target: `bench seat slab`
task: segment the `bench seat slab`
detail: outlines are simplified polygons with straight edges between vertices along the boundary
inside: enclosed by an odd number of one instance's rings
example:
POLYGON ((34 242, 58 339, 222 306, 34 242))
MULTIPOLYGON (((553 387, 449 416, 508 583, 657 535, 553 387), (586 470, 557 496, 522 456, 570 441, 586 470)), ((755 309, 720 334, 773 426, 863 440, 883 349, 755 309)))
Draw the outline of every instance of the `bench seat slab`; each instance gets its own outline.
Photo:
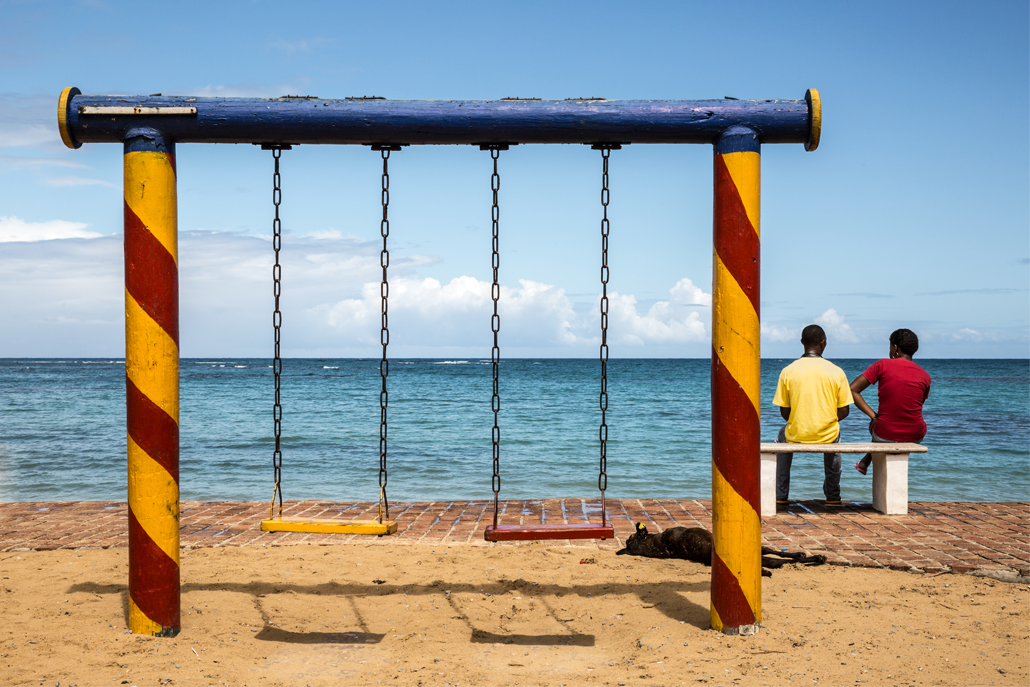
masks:
POLYGON ((856 443, 821 444, 791 444, 771 442, 761 442, 760 451, 764 453, 789 452, 794 453, 825 453, 832 446, 832 452, 849 453, 872 453, 876 452, 901 454, 924 453, 928 451, 927 447, 916 443, 874 443, 870 442, 856 443))

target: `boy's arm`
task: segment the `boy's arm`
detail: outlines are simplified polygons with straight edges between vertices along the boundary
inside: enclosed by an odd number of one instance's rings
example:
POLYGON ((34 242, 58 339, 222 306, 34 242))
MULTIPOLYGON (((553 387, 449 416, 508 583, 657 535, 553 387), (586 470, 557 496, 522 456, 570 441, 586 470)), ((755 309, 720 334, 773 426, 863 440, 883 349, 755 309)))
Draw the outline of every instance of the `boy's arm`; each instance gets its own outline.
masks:
POLYGON ((790 408, 789 393, 786 381, 784 378, 784 371, 781 372, 778 379, 777 386, 774 396, 773 403, 779 407, 781 416, 784 420, 789 422, 791 407, 790 408))
POLYGON ((845 419, 850 414, 850 405, 855 402, 845 374, 838 368, 839 371, 837 413, 837 417, 838 421, 845 419))

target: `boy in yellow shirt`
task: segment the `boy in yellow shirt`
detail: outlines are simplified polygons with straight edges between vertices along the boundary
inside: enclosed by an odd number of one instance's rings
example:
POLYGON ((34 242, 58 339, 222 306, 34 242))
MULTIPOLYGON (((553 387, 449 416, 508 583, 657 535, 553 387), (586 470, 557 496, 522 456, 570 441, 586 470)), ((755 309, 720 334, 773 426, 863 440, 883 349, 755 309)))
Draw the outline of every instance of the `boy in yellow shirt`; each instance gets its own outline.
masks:
MULTIPOLYGON (((854 400, 845 374, 842 369, 821 357, 827 343, 824 330, 820 326, 812 324, 803 329, 801 341, 804 347, 804 355, 781 371, 773 401, 780 409, 781 415, 788 423, 779 431, 777 442, 813 444, 838 443, 840 439, 839 421, 847 417, 854 400)), ((827 506, 841 506, 840 483, 842 457, 840 453, 824 453, 824 491, 827 506)), ((778 505, 786 505, 788 498, 793 453, 779 453, 777 457, 776 496, 778 505)))

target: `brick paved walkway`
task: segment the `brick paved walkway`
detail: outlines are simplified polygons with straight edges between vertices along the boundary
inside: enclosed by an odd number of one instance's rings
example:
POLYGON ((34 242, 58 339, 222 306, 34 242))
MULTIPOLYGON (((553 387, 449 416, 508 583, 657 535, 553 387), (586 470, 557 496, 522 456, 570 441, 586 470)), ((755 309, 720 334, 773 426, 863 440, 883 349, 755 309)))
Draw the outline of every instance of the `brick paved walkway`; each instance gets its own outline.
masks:
MULTIPOLYGON (((847 503, 843 509, 828 510, 819 502, 797 501, 785 511, 763 521, 763 543, 768 546, 826 554, 832 564, 907 570, 969 572, 976 570, 1016 571, 1021 576, 1030 575, 1030 503, 912 503, 907 516, 883 516, 866 503, 847 503)), ((252 502, 186 502, 181 503, 181 540, 183 547, 201 547, 349 543, 403 545, 419 543, 500 546, 483 541, 483 530, 492 520, 492 502, 431 502, 391 504, 391 515, 399 522, 399 532, 391 537, 261 532, 258 525, 269 513, 267 504, 252 502)), ((119 502, 0 503, 0 551, 127 547, 126 502, 119 502)), ((677 525, 711 527, 711 501, 692 500, 609 500, 608 510, 618 541, 579 542, 575 544, 613 551, 633 532, 634 522, 644 522, 652 532, 677 525)), ((581 522, 600 511, 598 500, 554 499, 504 502, 505 522, 581 522)), ((369 520, 375 517, 375 503, 287 502, 284 515, 369 520)))

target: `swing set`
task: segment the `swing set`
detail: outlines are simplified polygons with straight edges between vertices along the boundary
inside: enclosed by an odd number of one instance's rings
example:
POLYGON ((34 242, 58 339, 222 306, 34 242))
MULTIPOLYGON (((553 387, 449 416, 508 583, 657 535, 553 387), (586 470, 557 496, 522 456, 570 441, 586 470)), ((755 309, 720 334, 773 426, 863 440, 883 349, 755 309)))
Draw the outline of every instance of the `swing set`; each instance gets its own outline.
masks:
MULTIPOLYGON (((281 196, 280 156, 290 145, 264 145, 273 152, 273 247, 275 258, 273 269, 274 310, 273 315, 274 343, 273 369, 275 396, 273 415, 275 443, 273 453, 274 489, 269 518, 261 522, 261 529, 265 531, 339 533, 383 536, 397 532, 397 522, 390 519, 386 490, 387 482, 388 393, 389 293, 388 269, 389 263, 389 160, 391 152, 399 150, 400 146, 373 144, 372 150, 382 152, 382 170, 381 269, 381 337, 382 355, 380 362, 379 508, 377 520, 349 520, 282 517, 281 379, 282 363, 280 352, 282 315, 280 310, 281 276, 280 254, 282 237, 280 212, 281 196)), ((602 152, 601 282, 600 407, 601 421, 599 429, 600 455, 598 484, 601 503, 600 524, 574 523, 526 525, 500 523, 500 486, 499 365, 500 361, 499 268, 499 200, 500 177, 498 166, 500 151, 509 149, 509 145, 485 144, 480 147, 489 152, 493 167, 490 179, 492 194, 491 214, 493 283, 491 289, 493 308, 491 323, 493 345, 491 350, 492 382, 491 406, 493 413, 492 442, 493 472, 491 484, 493 491, 493 523, 486 528, 484 536, 487 541, 565 539, 608 539, 614 536, 613 527, 606 517, 605 492, 607 485, 607 366, 609 351, 607 341, 608 309, 608 240, 610 224, 607 215, 609 199, 609 178, 608 167, 610 152, 621 148, 620 144, 597 144, 592 147, 602 152)))
POLYGON ((480 101, 396 101, 367 96, 334 100, 295 95, 269 99, 83 95, 77 88, 65 88, 58 101, 58 126, 64 144, 73 149, 87 143, 122 143, 124 154, 126 333, 129 535, 129 627, 135 633, 174 637, 180 629, 179 564, 179 368, 176 143, 238 143, 259 145, 273 154, 274 430, 274 488, 269 518, 260 524, 265 531, 328 532, 385 535, 398 531, 390 517, 387 493, 389 160, 390 153, 411 145, 473 145, 489 152, 492 162, 492 439, 494 516, 484 535, 488 541, 551 539, 603 539, 615 537, 604 506, 607 480, 608 168, 610 152, 628 144, 708 144, 714 147, 712 358, 713 545, 711 618, 713 628, 729 633, 755 632, 761 619, 759 423, 759 256, 760 153, 762 144, 799 143, 811 152, 819 146, 822 105, 816 89, 797 100, 612 101, 596 98, 549 100, 514 98, 480 101), (521 525, 502 522, 500 505, 499 284, 499 155, 513 144, 586 144, 601 152, 602 167, 599 479, 601 514, 599 523, 521 525), (283 517, 281 373, 281 154, 295 145, 367 145, 382 156, 382 200, 379 514, 374 520, 315 520, 283 517))

